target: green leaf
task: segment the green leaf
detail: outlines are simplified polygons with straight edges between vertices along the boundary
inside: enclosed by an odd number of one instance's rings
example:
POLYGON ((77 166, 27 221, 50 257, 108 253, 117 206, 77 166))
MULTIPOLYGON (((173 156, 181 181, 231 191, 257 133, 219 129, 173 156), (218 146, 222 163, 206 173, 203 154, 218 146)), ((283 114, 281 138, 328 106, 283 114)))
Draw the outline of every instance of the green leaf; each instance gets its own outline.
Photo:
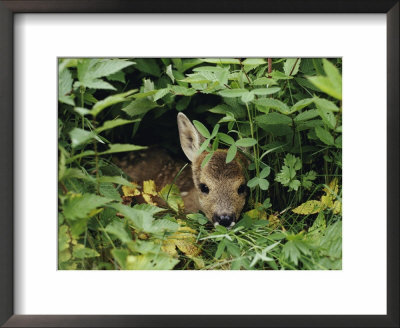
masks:
POLYGON ((168 94, 170 93, 169 88, 163 88, 165 89, 161 89, 157 90, 157 91, 154 95, 154 96, 153 100, 156 101, 163 98, 164 97, 168 94))
POLYGON ((245 59, 242 63, 244 65, 261 65, 266 64, 268 63, 264 60, 266 59, 258 58, 249 58, 245 59))
POLYGON ((123 71, 118 71, 118 72, 111 74, 107 76, 107 79, 111 81, 117 81, 123 83, 125 83, 125 75, 123 71))
POLYGON ((99 155, 103 155, 108 154, 123 152, 134 151, 148 148, 145 146, 140 146, 128 144, 112 144, 108 146, 111 147, 107 150, 99 153, 99 155))
POLYGON ((135 62, 136 62, 135 68, 142 72, 150 74, 154 76, 159 77, 161 76, 161 71, 159 67, 156 59, 152 58, 135 58, 135 62))
POLYGON ((241 97, 246 94, 250 92, 249 91, 245 89, 225 89, 221 91, 220 90, 219 95, 220 95, 224 97, 232 98, 237 97, 241 97))
POLYGON ((293 113, 304 108, 308 106, 312 103, 313 103, 314 99, 312 98, 307 98, 299 101, 295 104, 294 104, 290 110, 290 113, 293 113))
POLYGON ((273 94, 281 90, 280 89, 279 87, 273 87, 271 88, 258 88, 251 91, 253 94, 263 96, 273 94))
POLYGON ((257 140, 256 140, 253 138, 243 138, 236 141, 236 146, 239 147, 250 147, 256 144, 257 144, 257 140))
POLYGON ((88 131, 78 128, 73 128, 69 133, 71 140, 71 144, 72 148, 75 148, 92 140, 95 139, 102 143, 104 142, 98 137, 96 133, 92 131, 88 131))
POLYGON ((74 110, 76 112, 82 116, 84 116, 91 113, 91 111, 85 108, 77 107, 75 107, 74 110))
POLYGON ((108 224, 104 230, 108 233, 115 235, 118 239, 125 243, 132 241, 132 236, 126 231, 124 223, 120 221, 115 220, 108 224))
POLYGON ((170 65, 172 64, 168 65, 166 69, 166 73, 170 78, 173 83, 174 83, 175 79, 175 78, 172 72, 172 65, 170 65))
POLYGON ((100 133, 106 130, 112 129, 118 126, 120 126, 136 122, 140 121, 138 120, 140 119, 132 120, 127 120, 118 118, 116 119, 104 122, 104 124, 100 127, 96 129, 95 130, 96 133, 100 133))
POLYGON ((281 114, 276 112, 272 112, 265 115, 257 116, 256 118, 256 122, 261 125, 280 125, 280 124, 284 125, 288 125, 292 123, 292 122, 291 118, 286 115, 281 114))
POLYGON ((255 177, 253 178, 247 182, 247 186, 250 188, 253 188, 257 186, 259 182, 259 178, 257 177, 255 177))
POLYGON ((178 213, 183 211, 184 209, 184 203, 181 196, 180 191, 177 185, 173 184, 171 187, 171 184, 166 184, 159 193, 160 197, 166 202, 168 206, 176 212, 178 213))
POLYGON ((295 179, 291 181, 290 181, 288 186, 289 188, 289 190, 293 190, 297 191, 301 184, 299 180, 295 179))
POLYGON ((136 116, 141 115, 146 113, 152 109, 158 107, 157 103, 154 101, 150 100, 146 97, 144 98, 140 98, 133 101, 123 108, 122 109, 125 113, 132 117, 132 116, 136 116))
POLYGON ((205 151, 208 146, 210 143, 210 139, 206 139, 200 147, 197 152, 197 155, 199 155, 204 151, 205 151))
POLYGON ((78 81, 74 83, 74 88, 78 88, 81 86, 93 89, 113 90, 116 90, 111 84, 100 79, 96 79, 92 80, 84 82, 80 82, 78 81))
POLYGON ((316 97, 312 99, 315 102, 316 106, 324 110, 325 111, 339 112, 339 109, 333 102, 326 99, 316 97))
POLYGON ((122 269, 126 269, 126 260, 129 254, 128 250, 124 249, 119 249, 115 248, 111 250, 111 253, 114 258, 118 264, 121 268, 122 269))
POLYGON ((173 269, 176 264, 180 261, 172 257, 163 253, 153 254, 139 255, 135 256, 131 255, 127 256, 126 261, 126 269, 131 270, 169 270, 173 269))
POLYGON ((265 179, 258 179, 258 184, 261 190, 267 190, 269 186, 269 182, 265 179))
POLYGON ((264 167, 262 171, 260 173, 259 177, 262 179, 266 178, 270 173, 270 168, 271 167, 268 166, 264 167))
POLYGON ((58 100, 63 103, 73 106, 75 105, 74 101, 71 95, 66 95, 69 94, 72 90, 73 80, 71 72, 66 68, 59 73, 58 88, 58 100))
POLYGON ((100 254, 96 251, 92 249, 84 247, 82 244, 77 244, 77 245, 73 247, 73 257, 80 259, 96 257, 100 256, 100 254))
POLYGON ((193 120, 193 123, 199 133, 206 138, 210 138, 210 134, 207 128, 200 122, 196 120, 193 120))
POLYGON ((127 97, 131 95, 136 92, 137 92, 137 89, 134 89, 127 92, 113 95, 106 98, 96 103, 93 107, 91 111, 91 113, 94 117, 98 115, 102 110, 108 107, 118 103, 128 101, 127 97))
POLYGON ((249 102, 253 101, 254 97, 254 93, 253 92, 249 92, 244 94, 241 96, 241 101, 245 103, 249 103, 249 102))
POLYGON ((67 225, 63 225, 59 227, 58 240, 58 251, 60 252, 65 250, 69 248, 70 246, 71 239, 69 234, 68 227, 67 225))
POLYGON ((169 85, 169 90, 173 93, 177 95, 190 96, 194 95, 197 91, 196 90, 192 88, 188 88, 181 86, 173 85, 169 85))
POLYGON ((130 182, 124 178, 120 176, 102 176, 98 178, 98 181, 104 183, 114 183, 119 185, 123 185, 127 186, 132 187, 132 182, 130 182))
POLYGON ((227 152, 226 161, 226 163, 230 163, 235 157, 237 152, 237 145, 236 147, 235 143, 232 143, 227 152))
POLYGON ((240 60, 239 59, 225 58, 203 58, 205 59, 200 59, 204 62, 215 64, 240 64, 240 60))
POLYGON ((214 152, 210 152, 210 153, 206 155, 201 164, 201 168, 203 168, 209 161, 212 157, 214 152))
POLYGON ((66 199, 63 205, 63 210, 64 216, 70 220, 85 219, 97 213, 92 211, 107 204, 112 200, 104 197, 98 196, 94 194, 87 194, 79 195, 81 194, 76 194, 66 199))
POLYGON ((290 260, 291 261, 296 265, 298 264, 298 261, 300 257, 300 252, 296 246, 295 245, 294 241, 289 241, 283 246, 282 251, 282 253, 285 258, 290 260))
POLYGON ((122 59, 82 59, 78 61, 77 69, 79 81, 84 82, 93 80, 102 77, 107 76, 122 70, 123 69, 134 64, 134 62, 122 59))
POLYGON ((234 144, 234 142, 235 142, 233 138, 227 134, 221 132, 220 131, 217 135, 221 141, 222 141, 230 145, 234 144))
MULTIPOLYGON (((265 107, 274 109, 284 114, 289 114, 290 112, 290 110, 288 106, 284 103, 278 100, 269 98, 262 98, 254 101, 255 104, 260 105, 265 107)), ((260 108, 256 108, 259 110, 260 110, 260 108)))
POLYGON ((324 143, 328 145, 334 145, 334 139, 330 132, 325 129, 320 127, 316 127, 315 130, 317 137, 324 143))
POLYGON ((120 204, 110 204, 110 206, 114 208, 119 212, 125 216, 132 224, 136 230, 154 234, 161 235, 165 233, 166 231, 173 232, 177 231, 180 225, 167 219, 162 219, 154 220, 153 213, 142 207, 134 207, 132 208, 128 206, 120 204))
POLYGON ((323 65, 325 72, 327 76, 319 76, 307 77, 308 80, 323 92, 337 99, 342 100, 342 79, 340 74, 338 70, 332 63, 325 59, 323 59, 323 65))
POLYGON ((284 64, 284 72, 286 76, 293 76, 297 74, 300 66, 301 60, 300 58, 287 58, 284 64))
POLYGON ((312 109, 312 110, 305 111, 297 115, 294 119, 295 122, 300 122, 309 120, 318 116, 319 114, 320 113, 316 110, 312 109))

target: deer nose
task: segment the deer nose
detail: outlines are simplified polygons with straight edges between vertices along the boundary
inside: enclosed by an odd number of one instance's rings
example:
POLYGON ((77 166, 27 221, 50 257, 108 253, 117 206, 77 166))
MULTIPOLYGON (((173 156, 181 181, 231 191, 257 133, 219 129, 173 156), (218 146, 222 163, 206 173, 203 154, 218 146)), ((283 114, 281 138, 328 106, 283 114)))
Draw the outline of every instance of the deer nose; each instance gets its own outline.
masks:
POLYGON ((225 227, 229 227, 232 226, 232 222, 234 225, 235 215, 233 214, 224 214, 220 215, 214 214, 213 219, 214 223, 217 223, 225 227))

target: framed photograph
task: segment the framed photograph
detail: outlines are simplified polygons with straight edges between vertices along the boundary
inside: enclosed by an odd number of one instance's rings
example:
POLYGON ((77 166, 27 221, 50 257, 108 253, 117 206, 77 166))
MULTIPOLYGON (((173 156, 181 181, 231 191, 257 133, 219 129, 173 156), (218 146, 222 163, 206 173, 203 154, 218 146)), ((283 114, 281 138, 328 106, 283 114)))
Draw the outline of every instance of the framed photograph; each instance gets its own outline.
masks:
POLYGON ((3 65, 0 84, 2 154, 1 158, 0 281, 0 322, 4 327, 55 326, 232 326, 301 327, 355 326, 399 327, 398 251, 399 143, 398 1, 302 2, 290 1, 209 3, 112 1, 0 1, 0 58, 3 65))

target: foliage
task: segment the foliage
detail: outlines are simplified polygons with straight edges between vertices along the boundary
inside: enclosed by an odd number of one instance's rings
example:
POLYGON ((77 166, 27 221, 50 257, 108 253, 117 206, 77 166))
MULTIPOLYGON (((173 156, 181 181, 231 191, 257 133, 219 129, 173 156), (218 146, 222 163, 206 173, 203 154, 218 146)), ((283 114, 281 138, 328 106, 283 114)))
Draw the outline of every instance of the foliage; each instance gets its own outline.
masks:
POLYGON ((341 269, 342 239, 341 186, 342 109, 341 59, 295 58, 281 59, 237 58, 93 59, 66 59, 59 59, 59 115, 58 120, 59 176, 59 206, 58 235, 59 269, 341 269), (206 165, 218 148, 227 148, 227 164, 239 151, 249 159, 249 177, 247 185, 250 191, 248 204, 238 223, 230 230, 219 225, 215 229, 201 213, 185 214, 183 202, 177 185, 157 186, 151 180, 139 185, 132 182, 112 161, 112 157, 146 148, 146 141, 159 136, 159 143, 180 154, 177 138, 176 113, 184 110, 205 140, 198 153, 207 152, 202 165, 206 165))

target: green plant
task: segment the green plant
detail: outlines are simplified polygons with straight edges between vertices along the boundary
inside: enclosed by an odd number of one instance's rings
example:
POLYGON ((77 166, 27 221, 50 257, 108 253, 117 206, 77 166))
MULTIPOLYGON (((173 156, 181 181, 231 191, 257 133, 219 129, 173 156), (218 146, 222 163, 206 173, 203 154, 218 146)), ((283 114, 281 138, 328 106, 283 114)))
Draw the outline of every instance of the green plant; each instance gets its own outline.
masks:
POLYGON ((341 269, 341 168, 342 122, 341 59, 295 58, 267 60, 259 58, 183 59, 176 58, 138 59, 59 59, 59 194, 59 269, 341 269), (248 186, 251 191, 247 208, 240 221, 230 231, 220 226, 213 230, 201 213, 183 214, 182 203, 176 186, 170 185, 157 193, 152 185, 135 186, 111 159, 117 154, 144 149, 149 139, 178 152, 176 121, 176 112, 185 110, 204 139, 199 152, 209 152, 201 165, 206 165, 217 148, 228 148, 227 163, 240 151, 249 159, 248 186), (150 204, 131 204, 125 200, 136 193, 146 196, 150 204), (168 209, 151 205, 151 197, 157 194, 166 201, 168 209))

